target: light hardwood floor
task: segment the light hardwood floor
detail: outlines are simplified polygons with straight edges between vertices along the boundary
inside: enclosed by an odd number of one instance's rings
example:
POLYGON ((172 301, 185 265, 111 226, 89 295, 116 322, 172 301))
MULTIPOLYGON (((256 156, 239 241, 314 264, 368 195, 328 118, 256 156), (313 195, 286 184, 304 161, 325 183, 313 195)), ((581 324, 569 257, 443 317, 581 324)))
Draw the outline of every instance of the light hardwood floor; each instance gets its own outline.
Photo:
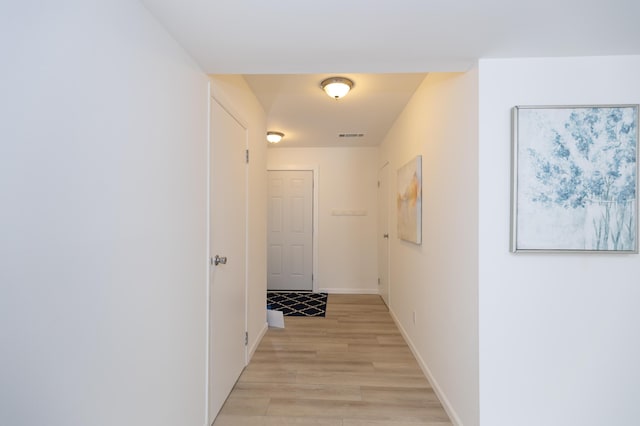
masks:
POLYGON ((269 329, 259 346, 252 360, 240 377, 215 422, 214 426, 286 426, 290 425, 347 426, 381 425, 398 426, 451 426, 447 415, 398 330, 380 297, 376 295, 329 295, 326 318, 285 317, 285 329, 269 329))

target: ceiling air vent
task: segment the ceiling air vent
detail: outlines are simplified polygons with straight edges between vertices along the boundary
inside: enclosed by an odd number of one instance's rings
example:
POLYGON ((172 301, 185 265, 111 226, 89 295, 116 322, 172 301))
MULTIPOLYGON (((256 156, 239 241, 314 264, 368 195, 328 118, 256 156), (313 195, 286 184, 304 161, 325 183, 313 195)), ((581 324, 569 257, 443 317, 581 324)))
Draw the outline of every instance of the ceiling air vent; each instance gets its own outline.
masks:
POLYGON ((341 138, 359 138, 364 137, 364 133, 340 133, 338 136, 341 138))

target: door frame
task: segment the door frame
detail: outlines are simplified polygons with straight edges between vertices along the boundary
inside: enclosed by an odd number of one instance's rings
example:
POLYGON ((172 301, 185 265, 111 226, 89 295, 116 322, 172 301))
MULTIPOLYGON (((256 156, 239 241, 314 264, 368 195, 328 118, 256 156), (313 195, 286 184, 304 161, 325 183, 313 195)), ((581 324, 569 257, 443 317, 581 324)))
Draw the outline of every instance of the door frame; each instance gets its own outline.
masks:
POLYGON ((312 283, 312 292, 316 294, 319 290, 320 286, 319 287, 320 278, 318 274, 318 188, 318 165, 267 165, 267 172, 272 171, 313 171, 313 191, 312 222, 312 248, 313 252, 312 261, 312 272, 313 276, 312 283))
MULTIPOLYGON (((212 284, 210 270, 210 260, 214 254, 210 251, 211 241, 210 235, 211 229, 210 217, 211 213, 211 155, 212 147, 211 116, 212 102, 216 102, 235 120, 245 129, 245 150, 249 149, 250 130, 247 122, 231 105, 224 93, 209 81, 208 86, 207 119, 207 154, 206 165, 207 169, 206 196, 206 228, 207 232, 206 241, 206 253, 205 266, 207 273, 206 283, 205 350, 205 376, 204 385, 205 389, 204 410, 205 425, 210 425, 209 400, 209 376, 211 372, 210 360, 211 344, 210 338, 211 326, 211 308, 210 301, 212 284)), ((244 217, 245 237, 244 292, 244 332, 248 332, 248 290, 249 240, 249 222, 248 218, 249 204, 249 165, 245 163, 245 183, 244 187, 245 207, 244 217)), ((244 345, 244 361, 245 368, 248 363, 248 345, 244 345)))
MULTIPOLYGON (((378 255, 385 247, 380 248, 381 244, 386 244, 386 251, 387 263, 386 267, 387 275, 385 278, 386 284, 386 291, 381 293, 386 293, 386 300, 382 299, 390 310, 391 308, 391 239, 390 235, 391 211, 391 196, 392 192, 390 186, 390 162, 386 161, 378 170, 377 176, 379 184, 382 178, 386 178, 386 187, 387 191, 386 195, 386 199, 382 200, 382 208, 386 209, 386 220, 387 218, 386 228, 388 237, 384 243, 379 240, 380 235, 378 235, 378 255)), ((378 185, 378 210, 381 206, 380 199, 380 185, 378 185)), ((381 259, 378 259, 378 275, 380 275, 380 263, 381 259)), ((380 233, 380 226, 378 223, 376 232, 380 233)), ((380 211, 378 211, 378 220, 380 220, 380 211)))

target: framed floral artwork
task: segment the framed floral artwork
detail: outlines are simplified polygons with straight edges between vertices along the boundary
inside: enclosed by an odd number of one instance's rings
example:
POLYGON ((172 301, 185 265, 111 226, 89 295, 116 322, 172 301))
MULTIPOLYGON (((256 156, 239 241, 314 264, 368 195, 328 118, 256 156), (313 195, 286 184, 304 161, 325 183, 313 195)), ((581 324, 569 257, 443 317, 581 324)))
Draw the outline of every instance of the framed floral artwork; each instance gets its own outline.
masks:
POLYGON ((638 105, 597 105, 593 106, 517 106, 513 107, 511 252, 544 252, 548 251, 630 253, 638 253, 637 202, 637 185, 638 105))

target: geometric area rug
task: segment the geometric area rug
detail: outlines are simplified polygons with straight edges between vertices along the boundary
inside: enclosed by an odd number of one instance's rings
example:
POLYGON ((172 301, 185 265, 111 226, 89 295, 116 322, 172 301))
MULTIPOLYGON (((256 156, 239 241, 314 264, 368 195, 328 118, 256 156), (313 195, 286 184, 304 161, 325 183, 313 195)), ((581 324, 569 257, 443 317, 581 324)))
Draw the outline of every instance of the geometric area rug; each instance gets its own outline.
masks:
POLYGON ((305 316, 324 317, 326 311, 327 293, 296 292, 286 291, 267 291, 267 301, 268 309, 282 311, 284 316, 305 316))

